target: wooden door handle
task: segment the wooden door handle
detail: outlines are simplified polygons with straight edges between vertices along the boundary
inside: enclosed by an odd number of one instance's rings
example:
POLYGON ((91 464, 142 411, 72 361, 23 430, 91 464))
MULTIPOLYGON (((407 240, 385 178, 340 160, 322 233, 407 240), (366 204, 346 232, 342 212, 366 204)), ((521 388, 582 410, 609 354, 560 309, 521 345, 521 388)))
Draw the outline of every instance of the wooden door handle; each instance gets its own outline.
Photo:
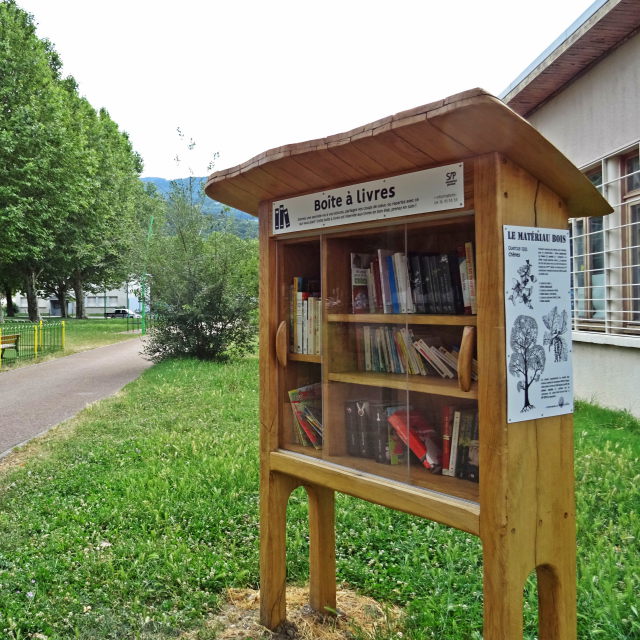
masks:
POLYGON ((461 390, 466 392, 470 390, 472 381, 472 365, 476 334, 476 328, 472 326, 465 326, 463 330, 458 359, 458 383, 461 390))
POLYGON ((288 341, 288 322, 282 321, 279 325, 276 333, 275 342, 276 354, 279 364, 283 367, 287 367, 288 341))

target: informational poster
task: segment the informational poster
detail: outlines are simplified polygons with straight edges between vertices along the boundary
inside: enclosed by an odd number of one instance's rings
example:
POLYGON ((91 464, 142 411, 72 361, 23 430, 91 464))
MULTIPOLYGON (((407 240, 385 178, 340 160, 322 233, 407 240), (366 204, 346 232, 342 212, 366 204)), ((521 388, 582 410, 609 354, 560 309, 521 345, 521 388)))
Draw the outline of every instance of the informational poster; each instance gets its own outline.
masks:
POLYGON ((291 198, 273 203, 273 233, 278 234, 380 219, 385 219, 415 214, 464 208, 464 187, 463 162, 439 167, 311 194, 291 198))
POLYGON ((573 394, 570 289, 570 247, 569 232, 564 230, 504 225, 505 308, 507 383, 507 414, 509 423, 573 413, 573 394))

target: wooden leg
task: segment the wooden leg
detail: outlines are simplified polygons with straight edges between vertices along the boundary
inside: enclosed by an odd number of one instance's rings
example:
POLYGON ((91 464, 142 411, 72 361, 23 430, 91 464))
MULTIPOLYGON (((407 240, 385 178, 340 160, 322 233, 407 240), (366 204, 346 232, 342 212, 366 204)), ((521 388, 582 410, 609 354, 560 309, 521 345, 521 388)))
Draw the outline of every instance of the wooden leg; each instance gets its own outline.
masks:
POLYGON ((521 571, 517 568, 512 549, 504 548, 499 548, 492 552, 484 551, 484 615, 483 640, 523 640, 523 598, 524 578, 521 571))
POLYGON ((272 472, 263 482, 261 489, 260 520, 260 622, 266 628, 274 630, 286 620, 286 516, 287 504, 291 493, 300 483, 292 477, 272 472))
POLYGON ((313 609, 322 613, 328 613, 327 608, 334 611, 336 607, 336 593, 335 526, 335 495, 333 490, 313 485, 305 485, 309 498, 310 565, 310 605, 313 609))
MULTIPOLYGON (((576 584, 575 571, 571 569, 575 562, 571 563, 571 558, 562 558, 562 567, 546 565, 537 567, 539 608, 539 640, 576 640, 577 634, 576 605, 576 584)), ((571 555, 571 548, 568 544, 566 548, 567 555, 571 555)))

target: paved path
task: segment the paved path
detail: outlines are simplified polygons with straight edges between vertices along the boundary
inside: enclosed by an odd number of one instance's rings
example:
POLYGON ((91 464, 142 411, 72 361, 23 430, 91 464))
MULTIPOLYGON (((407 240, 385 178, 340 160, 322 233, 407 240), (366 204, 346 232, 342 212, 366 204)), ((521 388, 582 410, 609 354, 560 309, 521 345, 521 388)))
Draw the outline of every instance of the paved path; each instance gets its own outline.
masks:
POLYGON ((135 379, 152 364, 140 355, 141 340, 137 338, 13 370, 0 373, 0 457, 7 454, 12 448, 44 432, 53 426, 73 416, 89 404, 114 394, 126 384, 135 379))

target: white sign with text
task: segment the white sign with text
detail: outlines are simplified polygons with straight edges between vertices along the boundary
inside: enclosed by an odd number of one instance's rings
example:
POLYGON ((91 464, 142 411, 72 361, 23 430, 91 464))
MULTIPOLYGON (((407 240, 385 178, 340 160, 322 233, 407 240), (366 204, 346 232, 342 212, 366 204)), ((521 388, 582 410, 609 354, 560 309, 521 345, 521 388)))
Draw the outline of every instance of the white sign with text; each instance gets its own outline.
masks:
POLYGON ((311 194, 290 198, 273 203, 273 233, 278 234, 402 216, 460 208, 464 207, 464 187, 463 162, 449 165, 311 194))
POLYGON ((565 230, 504 225, 504 258, 507 401, 507 422, 516 422, 564 414, 573 413, 573 395, 571 319, 570 245, 569 232, 565 230))

